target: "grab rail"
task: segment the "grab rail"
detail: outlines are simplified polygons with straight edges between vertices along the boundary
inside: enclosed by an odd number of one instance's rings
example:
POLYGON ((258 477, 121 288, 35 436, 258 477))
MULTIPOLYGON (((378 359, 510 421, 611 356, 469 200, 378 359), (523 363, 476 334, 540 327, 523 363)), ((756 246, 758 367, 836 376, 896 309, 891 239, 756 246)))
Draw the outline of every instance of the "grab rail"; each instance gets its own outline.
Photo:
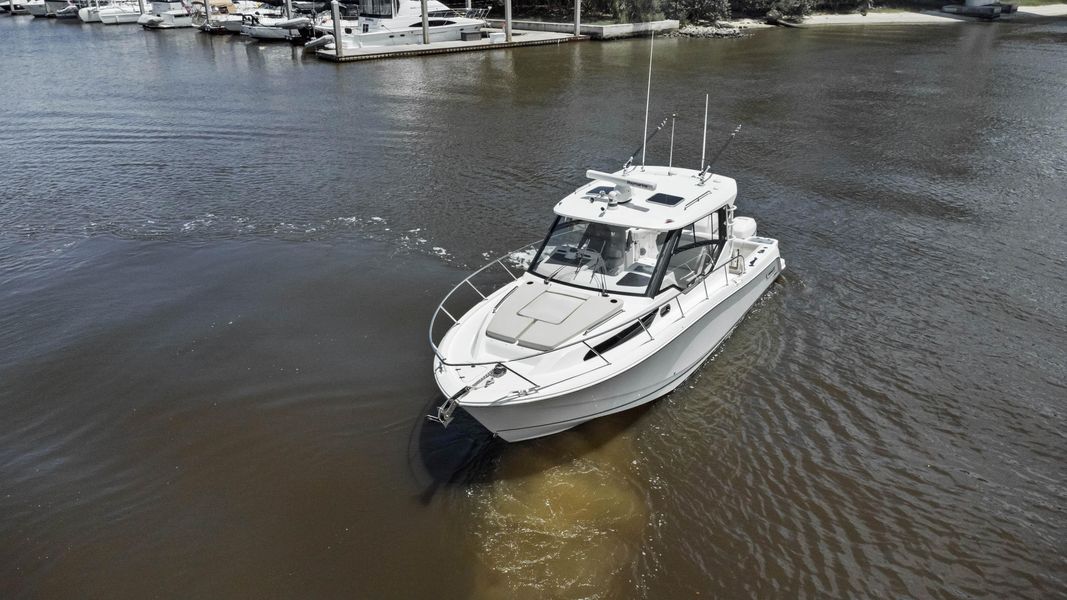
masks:
MULTIPOLYGON (((429 343, 440 363, 440 367, 449 366, 470 366, 501 365, 536 358, 547 354, 564 350, 583 343, 588 346, 588 342, 617 332, 637 322, 653 341, 655 338, 641 320, 671 303, 677 303, 680 315, 685 319, 685 313, 680 300, 684 293, 680 291, 644 309, 639 315, 607 330, 588 336, 588 330, 578 339, 549 350, 537 351, 527 355, 510 359, 470 362, 449 362, 441 352, 434 340, 434 329, 438 315, 443 312, 456 324, 460 321, 445 308, 445 304, 459 288, 466 284, 470 285, 482 298, 486 298, 500 288, 484 296, 470 280, 496 264, 500 264, 515 282, 519 279, 503 264, 503 260, 542 243, 538 241, 519 248, 495 259, 472 273, 453 287, 435 309, 429 328, 429 343)), ((730 283, 730 260, 710 271, 701 278, 706 298, 699 300, 697 304, 710 300, 710 294, 707 289, 706 281, 717 271, 723 271, 726 286, 730 283)), ((527 379, 509 367, 508 370, 525 379, 527 379)), ((687 290, 697 284, 694 280, 687 290)))

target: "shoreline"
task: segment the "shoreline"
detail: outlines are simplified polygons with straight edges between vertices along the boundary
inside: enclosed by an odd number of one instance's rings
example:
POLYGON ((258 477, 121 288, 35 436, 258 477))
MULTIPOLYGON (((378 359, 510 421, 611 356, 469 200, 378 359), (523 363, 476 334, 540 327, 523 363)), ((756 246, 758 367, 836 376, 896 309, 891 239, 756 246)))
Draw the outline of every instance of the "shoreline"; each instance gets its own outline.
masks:
MULTIPOLYGON (((978 19, 944 13, 936 10, 879 12, 876 8, 865 16, 859 13, 843 14, 814 14, 807 17, 801 22, 801 26, 865 25, 896 24, 941 24, 967 22, 974 22, 978 19)), ((1047 4, 1049 5, 1019 6, 1017 12, 1002 16, 996 20, 1009 22, 1026 20, 1030 18, 1047 18, 1067 16, 1067 4, 1047 4)))
MULTIPOLYGON (((841 14, 827 13, 819 13, 807 16, 795 26, 801 28, 807 27, 873 25, 917 25, 974 22, 979 20, 970 17, 955 15, 934 10, 912 11, 891 11, 881 12, 876 9, 865 15, 858 13, 841 14)), ((670 35, 681 37, 708 38, 721 37, 737 37, 746 30, 765 29, 777 27, 760 19, 743 18, 719 21, 712 25, 684 25, 670 35)), ((1067 17, 1067 4, 1048 4, 1050 5, 1019 6, 1017 12, 1001 16, 998 21, 1012 22, 1061 17, 1067 17)))

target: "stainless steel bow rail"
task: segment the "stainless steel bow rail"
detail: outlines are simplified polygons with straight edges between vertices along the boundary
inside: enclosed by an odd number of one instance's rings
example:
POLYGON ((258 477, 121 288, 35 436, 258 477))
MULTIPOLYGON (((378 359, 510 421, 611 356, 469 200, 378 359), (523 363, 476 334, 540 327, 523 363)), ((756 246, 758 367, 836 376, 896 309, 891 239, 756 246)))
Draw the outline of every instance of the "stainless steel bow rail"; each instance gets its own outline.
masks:
MULTIPOLYGON (((591 342, 605 339, 636 323, 651 340, 656 340, 644 322, 646 318, 672 303, 676 304, 682 319, 686 314, 681 302, 682 293, 678 293, 653 304, 634 317, 608 330, 589 335, 594 326, 584 331, 581 338, 549 350, 533 352, 524 356, 509 359, 474 362, 451 362, 442 354, 434 337, 434 328, 438 317, 442 312, 455 324, 461 322, 444 305, 461 287, 468 286, 482 299, 486 299, 503 286, 519 279, 515 272, 505 264, 505 260, 540 244, 539 240, 495 259, 469 275, 452 288, 439 304, 431 319, 429 330, 429 342, 439 363, 435 369, 440 373, 446 366, 457 367, 493 366, 475 381, 459 390, 438 407, 435 414, 429 414, 427 418, 447 426, 453 418, 453 413, 461 398, 488 379, 501 377, 510 372, 532 385, 528 389, 514 391, 503 397, 501 401, 524 396, 563 382, 567 379, 544 385, 539 385, 513 368, 509 364, 536 358, 583 344, 596 356, 605 362, 599 368, 613 364, 591 342), (511 277, 511 281, 496 286, 485 294, 471 280, 494 266, 498 265, 511 277)), ((716 271, 722 271, 725 285, 730 285, 730 269, 743 276, 745 270, 744 262, 738 263, 739 255, 735 255, 721 265, 700 278, 705 297, 699 303, 711 300, 707 282, 716 271)), ((695 280, 689 287, 697 285, 695 280)))

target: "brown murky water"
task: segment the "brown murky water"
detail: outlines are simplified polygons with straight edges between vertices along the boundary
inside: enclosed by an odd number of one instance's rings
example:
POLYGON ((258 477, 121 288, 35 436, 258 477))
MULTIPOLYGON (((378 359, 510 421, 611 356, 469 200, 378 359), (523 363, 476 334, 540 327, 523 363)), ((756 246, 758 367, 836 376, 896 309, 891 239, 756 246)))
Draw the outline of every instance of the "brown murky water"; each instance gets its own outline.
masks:
MULTIPOLYGON (((544 234, 553 204, 592 168, 615 169, 638 142, 642 118, 647 39, 335 66, 302 58, 296 50, 232 38, 0 17, 0 162, 0 598, 826 597, 1047 598, 1067 596, 1065 428, 1067 424, 1067 208, 1067 22, 769 31, 738 41, 658 41, 653 114, 679 113, 676 163, 697 161, 704 91, 712 93, 713 147, 740 121, 745 129, 717 169, 738 179, 740 213, 756 217, 762 233, 780 239, 790 269, 714 358, 677 392, 647 407, 553 437, 513 446, 494 441, 467 418, 444 431, 421 420, 436 398, 425 328, 438 299, 474 265, 544 234)), ((667 136, 659 136, 649 156, 665 159, 667 136)))

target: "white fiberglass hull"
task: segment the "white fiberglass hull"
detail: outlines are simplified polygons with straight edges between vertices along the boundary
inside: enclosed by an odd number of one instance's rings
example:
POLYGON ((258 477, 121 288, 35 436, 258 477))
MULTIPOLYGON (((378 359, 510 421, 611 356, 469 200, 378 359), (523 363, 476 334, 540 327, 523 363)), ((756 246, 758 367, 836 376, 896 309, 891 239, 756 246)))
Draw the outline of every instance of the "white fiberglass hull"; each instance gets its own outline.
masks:
POLYGON ((101 22, 99 15, 100 8, 96 6, 88 7, 81 8, 78 12, 78 16, 81 21, 88 23, 101 22))
POLYGON ((247 36, 258 39, 279 40, 286 40, 292 30, 274 26, 256 25, 245 25, 241 27, 240 33, 247 36))
MULTIPOLYGON (((346 22, 346 34, 342 34, 344 48, 349 49, 420 44, 425 43, 421 27, 411 27, 394 30, 376 31, 365 33, 347 33, 351 28, 346 22)), ((473 33, 480 32, 484 25, 482 21, 470 19, 456 19, 464 22, 443 26, 437 26, 429 28, 429 43, 456 41, 461 41, 463 33, 473 33)), ((321 33, 332 34, 332 27, 327 25, 316 27, 321 33)))
POLYGON ((183 13, 165 13, 160 15, 147 14, 139 16, 137 23, 141 25, 146 29, 188 28, 193 26, 192 21, 192 17, 183 13))
POLYGON ((101 8, 98 14, 101 23, 108 25, 137 23, 141 15, 139 9, 127 7, 113 7, 101 8))
POLYGON ((471 405, 459 400, 459 405, 492 432, 511 443, 559 433, 592 419, 637 407, 669 393, 693 373, 722 343, 782 271, 782 261, 775 256, 773 262, 764 265, 761 271, 753 273, 742 286, 649 357, 628 369, 592 385, 556 396, 543 398, 534 397, 487 405, 471 405))

